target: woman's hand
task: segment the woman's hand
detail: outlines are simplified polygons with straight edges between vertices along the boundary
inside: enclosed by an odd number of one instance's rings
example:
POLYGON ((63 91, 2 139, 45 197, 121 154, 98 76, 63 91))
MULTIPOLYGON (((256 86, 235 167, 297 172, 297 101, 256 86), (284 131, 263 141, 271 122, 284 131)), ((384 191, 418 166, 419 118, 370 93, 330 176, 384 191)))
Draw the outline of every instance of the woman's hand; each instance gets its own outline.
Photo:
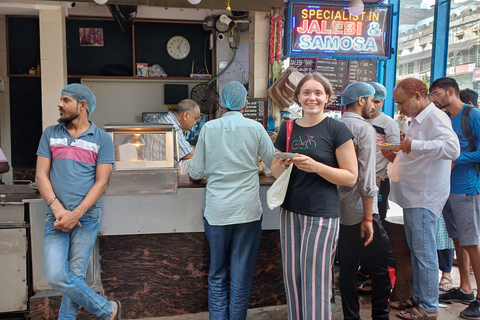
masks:
POLYGON ((318 171, 319 163, 313 159, 305 155, 300 155, 298 156, 293 158, 292 161, 295 166, 299 169, 306 172, 313 173, 318 173, 318 171))

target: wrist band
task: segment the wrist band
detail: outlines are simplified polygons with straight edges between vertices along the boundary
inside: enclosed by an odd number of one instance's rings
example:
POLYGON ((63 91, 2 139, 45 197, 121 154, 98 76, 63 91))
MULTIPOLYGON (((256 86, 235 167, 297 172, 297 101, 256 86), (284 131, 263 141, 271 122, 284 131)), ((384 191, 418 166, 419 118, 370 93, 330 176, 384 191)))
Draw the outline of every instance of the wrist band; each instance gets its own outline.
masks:
POLYGON ((365 218, 364 216, 363 221, 368 222, 373 222, 373 218, 365 218))
POLYGON ((49 208, 50 206, 57 198, 56 195, 53 199, 51 199, 47 205, 49 208))

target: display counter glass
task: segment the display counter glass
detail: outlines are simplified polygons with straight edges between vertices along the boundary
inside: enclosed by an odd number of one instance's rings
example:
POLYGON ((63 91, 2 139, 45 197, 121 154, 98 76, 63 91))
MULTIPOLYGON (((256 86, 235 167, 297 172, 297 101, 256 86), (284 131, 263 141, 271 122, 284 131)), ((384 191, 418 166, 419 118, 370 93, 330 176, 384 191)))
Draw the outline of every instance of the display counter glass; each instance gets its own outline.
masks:
POLYGON ((173 193, 178 191, 178 169, 176 168, 177 148, 175 129, 172 124, 155 124, 151 123, 129 124, 115 124, 109 123, 104 126, 105 130, 111 136, 114 147, 114 165, 105 194, 112 195, 173 193))

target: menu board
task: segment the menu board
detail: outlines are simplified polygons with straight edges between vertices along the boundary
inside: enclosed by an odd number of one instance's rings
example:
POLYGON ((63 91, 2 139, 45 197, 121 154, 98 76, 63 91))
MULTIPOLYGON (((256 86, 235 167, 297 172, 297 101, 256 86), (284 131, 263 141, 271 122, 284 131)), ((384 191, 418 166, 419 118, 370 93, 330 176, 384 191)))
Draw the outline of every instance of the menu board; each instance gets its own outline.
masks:
POLYGON ((317 59, 316 66, 316 71, 324 76, 328 79, 332 85, 334 90, 342 91, 345 87, 347 82, 348 68, 348 61, 343 60, 323 59, 317 59))
POLYGON ((344 60, 328 59, 306 58, 293 58, 290 65, 296 67, 298 71, 305 72, 310 72, 317 71, 328 79, 332 85, 336 98, 326 109, 331 110, 341 110, 341 95, 344 89, 350 84, 356 82, 373 82, 376 78, 376 68, 377 62, 370 60, 344 60), (307 64, 316 66, 313 70, 309 67, 307 68, 307 64))
POLYGON ((244 113, 244 116, 249 117, 262 117, 266 115, 266 111, 265 98, 247 98, 248 102, 247 108, 244 113))
POLYGON ((310 73, 315 71, 316 62, 317 58, 292 58, 290 61, 290 66, 295 67, 299 72, 306 73, 310 73))
POLYGON ((348 84, 356 82, 371 82, 375 81, 376 71, 376 61, 357 60, 353 60, 349 62, 349 71, 348 84))

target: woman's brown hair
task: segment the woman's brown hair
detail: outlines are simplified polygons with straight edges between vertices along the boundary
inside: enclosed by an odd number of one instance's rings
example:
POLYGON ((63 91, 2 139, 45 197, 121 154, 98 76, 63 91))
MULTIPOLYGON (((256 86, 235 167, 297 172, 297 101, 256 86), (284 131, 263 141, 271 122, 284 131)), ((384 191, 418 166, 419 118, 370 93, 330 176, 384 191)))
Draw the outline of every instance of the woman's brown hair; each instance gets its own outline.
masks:
POLYGON ((306 81, 312 80, 312 79, 320 83, 324 87, 325 91, 325 92, 329 97, 328 102, 327 100, 326 105, 330 104, 334 101, 335 97, 332 86, 328 79, 324 77, 324 76, 317 72, 313 72, 315 73, 309 73, 304 76, 300 81, 297 86, 294 92, 293 101, 300 105, 299 101, 298 100, 298 96, 302 87, 306 81))

